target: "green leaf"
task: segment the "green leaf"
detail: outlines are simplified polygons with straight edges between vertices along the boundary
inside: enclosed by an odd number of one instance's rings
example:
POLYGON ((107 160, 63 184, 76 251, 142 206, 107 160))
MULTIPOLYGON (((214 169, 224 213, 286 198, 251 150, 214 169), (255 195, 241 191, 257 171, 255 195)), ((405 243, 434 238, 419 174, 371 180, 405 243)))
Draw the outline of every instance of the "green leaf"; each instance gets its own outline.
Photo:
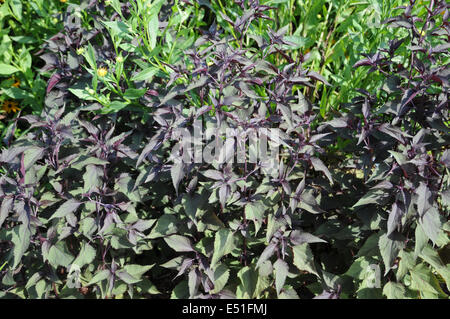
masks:
POLYGON ((328 169, 320 159, 315 157, 311 157, 311 159, 310 159, 313 166, 316 171, 322 171, 326 176, 329 180, 332 185, 333 185, 333 180, 331 174, 328 169))
POLYGON ((96 223, 94 218, 88 217, 80 221, 81 227, 80 227, 83 234, 85 236, 88 238, 90 238, 97 228, 96 223))
POLYGON ((158 69, 154 67, 150 67, 146 69, 145 69, 137 74, 131 78, 131 81, 147 81, 151 82, 151 81, 153 77, 158 71, 158 69))
POLYGON ((209 78, 209 77, 205 75, 201 75, 199 79, 196 79, 187 86, 186 91, 187 92, 196 88, 205 86, 209 78))
POLYGON ((198 194, 193 194, 195 195, 191 196, 188 194, 184 194, 182 200, 182 204, 186 213, 186 214, 192 221, 196 222, 196 218, 197 216, 201 211, 201 207, 204 203, 205 202, 205 198, 198 194))
POLYGON ((441 195, 442 204, 445 206, 450 208, 450 189, 443 191, 441 195))
POLYGON ((362 280, 366 277, 366 273, 369 268, 370 264, 370 261, 364 256, 357 258, 352 264, 345 274, 347 276, 349 276, 355 279, 362 280))
POLYGON ((185 279, 184 281, 182 281, 178 284, 175 287, 172 291, 171 295, 171 299, 188 299, 189 297, 189 292, 188 283, 185 279))
POLYGON ((422 250, 426 245, 427 244, 429 239, 425 232, 424 231, 420 223, 419 222, 416 226, 415 233, 415 248, 414 253, 416 257, 420 254, 422 250))
POLYGON ((266 276, 258 276, 254 294, 254 298, 260 298, 264 296, 263 293, 272 285, 272 281, 270 277, 266 276))
POLYGON ((37 42, 38 40, 30 36, 11 36, 11 39, 16 42, 25 44, 29 44, 37 42))
POLYGON ((367 238, 363 245, 358 252, 357 257, 365 256, 370 257, 378 255, 378 245, 380 234, 378 233, 374 233, 367 238))
POLYGON ((138 294, 143 295, 143 293, 154 294, 161 294, 161 293, 157 288, 156 286, 152 284, 149 280, 145 279, 142 280, 134 285, 135 288, 138 293, 138 294))
POLYGON ((401 250, 399 254, 400 261, 399 262, 398 270, 396 274, 396 277, 397 281, 401 281, 408 274, 410 269, 414 268, 416 264, 416 257, 415 257, 413 252, 408 252, 404 250, 401 250))
POLYGON ((0 75, 6 76, 14 73, 20 71, 16 67, 2 63, 0 63, 0 75))
POLYGON ((176 191, 178 194, 178 188, 179 184, 183 177, 185 173, 184 170, 184 164, 181 162, 177 162, 179 163, 174 163, 171 169, 171 175, 173 184, 176 191))
POLYGON ((176 218, 172 215, 162 215, 157 221, 155 226, 152 230, 148 237, 148 238, 153 239, 173 234, 177 232, 177 225, 176 227, 177 222, 176 218))
POLYGON ((245 206, 245 210, 246 218, 253 221, 255 225, 255 234, 257 234, 262 225, 262 222, 264 218, 264 213, 266 209, 265 205, 261 202, 254 202, 250 203, 245 206))
POLYGON ((308 244, 304 242, 304 244, 294 246, 293 248, 294 258, 294 265, 300 270, 309 272, 319 276, 315 267, 313 254, 308 244))
POLYGON ((189 238, 179 235, 172 235, 164 238, 165 242, 173 249, 178 252, 187 252, 194 251, 194 249, 189 238))
POLYGON ((278 295, 280 295, 281 289, 283 288, 286 278, 288 274, 289 267, 287 263, 283 260, 279 258, 274 264, 273 267, 275 271, 275 283, 277 294, 278 295))
POLYGON ((112 32, 112 33, 117 35, 121 38, 132 40, 133 37, 131 36, 130 32, 130 28, 127 24, 122 21, 103 21, 103 25, 104 23, 112 32))
POLYGON ((98 189, 102 184, 101 178, 103 170, 99 167, 95 165, 90 164, 86 166, 86 171, 84 175, 83 173, 83 179, 84 183, 83 192, 85 193, 89 193, 98 189))
POLYGON ((6 219, 8 215, 12 210, 14 199, 15 198, 11 197, 7 196, 9 197, 4 197, 1 204, 0 213, 0 229, 3 223, 6 219))
MULTIPOLYGON (((293 43, 289 45, 285 45, 283 46, 287 49, 295 50, 300 48, 305 47, 308 41, 308 38, 299 36, 291 35, 293 36, 284 36, 283 39, 287 41, 293 43)), ((266 5, 270 5, 273 3, 282 3, 290 1, 288 0, 279 0, 275 1, 271 1, 266 5)))
POLYGON ((159 24, 158 15, 160 11, 162 6, 165 2, 164 0, 158 0, 154 2, 153 2, 151 6, 150 11, 148 14, 149 18, 148 21, 147 30, 147 34, 149 38, 149 43, 151 51, 152 50, 156 47, 157 41, 157 37, 159 29, 159 24))
POLYGON ((428 294, 436 298, 437 298, 440 292, 440 288, 436 287, 436 280, 430 269, 426 265, 422 263, 413 268, 415 269, 410 270, 411 278, 411 283, 410 288, 418 291, 422 294, 428 294))
POLYGON ((147 90, 145 89, 136 89, 130 88, 125 91, 124 96, 125 98, 133 100, 133 99, 137 99, 143 96, 147 90))
POLYGON ((392 233, 391 235, 384 234, 380 236, 379 243, 379 248, 383 262, 385 266, 385 276, 392 267, 395 259, 396 259, 399 253, 405 246, 404 239, 401 235, 396 233, 392 233))
POLYGON ((116 273, 117 277, 118 277, 123 281, 128 284, 133 284, 137 283, 141 281, 141 279, 138 279, 133 276, 126 271, 122 270, 116 273))
POLYGON ((27 290, 32 287, 35 286, 38 281, 42 278, 41 274, 38 272, 36 272, 30 277, 25 286, 25 290, 26 288, 27 290))
POLYGON ((384 295, 389 299, 404 299, 405 297, 405 288, 402 284, 393 282, 388 282, 383 288, 383 295, 384 295))
MULTIPOLYGON (((95 51, 91 44, 89 42, 88 47, 88 48, 83 54, 83 55, 91 68, 92 69, 96 72, 97 70, 97 66, 95 54, 95 51)), ((70 88, 69 90, 71 90, 70 88)))
POLYGON ((14 260, 13 264, 12 269, 16 269, 29 246, 32 234, 30 230, 28 225, 22 224, 21 226, 15 227, 13 231, 11 240, 14 245, 13 252, 13 256, 14 260))
POLYGON ((30 296, 31 298, 36 299, 40 299, 44 298, 44 295, 47 290, 51 287, 49 284, 45 279, 42 279, 38 281, 34 287, 30 289, 29 293, 31 293, 30 296))
POLYGON ((320 214, 325 212, 320 208, 312 192, 312 190, 304 190, 302 194, 301 195, 300 201, 298 205, 301 209, 305 210, 312 214, 320 214))
POLYGON ((357 292, 356 298, 359 299, 381 299, 382 297, 382 289, 380 288, 366 287, 360 288, 357 292))
POLYGON ((96 100, 95 97, 91 96, 85 89, 71 88, 67 89, 73 94, 79 98, 80 99, 90 101, 88 100, 94 101, 96 100))
POLYGON ((94 157, 91 157, 86 155, 82 155, 75 160, 77 161, 72 162, 70 166, 71 168, 76 169, 81 169, 86 166, 89 165, 105 165, 109 164, 109 162, 105 160, 94 157))
POLYGON ((49 251, 48 255, 48 259, 49 263, 55 267, 61 266, 66 267, 67 267, 71 264, 74 259, 74 257, 69 251, 65 243, 63 242, 58 242, 57 244, 52 246, 49 251))
POLYGON ((256 269, 257 269, 266 261, 272 256, 276 249, 277 245, 276 243, 272 242, 263 250, 263 251, 259 257, 256 265, 256 269))
POLYGON ((393 151, 389 150, 388 152, 393 156, 399 165, 403 165, 407 163, 408 163, 408 158, 403 154, 393 151))
POLYGON ((362 206, 372 204, 376 204, 380 205, 384 203, 386 198, 389 197, 389 193, 386 190, 382 189, 371 189, 360 199, 359 199, 357 203, 353 205, 353 208, 360 206, 362 206))
POLYGON ((227 254, 231 253, 235 246, 234 243, 234 235, 232 231, 228 229, 223 228, 217 231, 215 235, 214 248, 213 256, 212 257, 211 268, 214 268, 222 257, 227 254))
POLYGON ((200 282, 200 278, 198 276, 196 269, 191 269, 189 272, 188 276, 188 280, 189 294, 190 298, 193 298, 196 294, 198 290, 198 286, 200 282))
POLYGON ((81 268, 82 267, 87 264, 88 264, 92 263, 95 258, 96 254, 96 250, 91 246, 87 243, 83 243, 80 251, 78 255, 74 261, 73 260, 73 264, 75 264, 81 268))
POLYGON ((62 204, 51 217, 49 220, 56 218, 60 218, 64 217, 70 213, 71 213, 75 212, 82 203, 72 198, 62 204))
POLYGON ((148 32, 150 49, 152 50, 156 47, 157 41, 157 37, 159 29, 159 22, 158 17, 157 15, 153 15, 150 19, 148 23, 148 32))
POLYGON ((280 299, 300 299, 297 293, 293 287, 292 286, 288 286, 280 293, 279 298, 280 299))
POLYGON ((87 285, 88 286, 102 281, 110 277, 111 275, 111 273, 109 269, 104 269, 95 274, 95 276, 91 279, 87 285))
POLYGON ((7 88, 3 89, 3 92, 10 97, 17 100, 30 99, 34 98, 33 97, 33 95, 29 92, 25 91, 25 90, 14 87, 10 87, 12 88, 7 88))
POLYGON ((445 282, 447 286, 447 289, 450 289, 450 264, 444 264, 436 250, 435 250, 428 245, 421 251, 420 257, 429 264, 441 275, 445 282))
POLYGON ((25 171, 29 170, 32 165, 43 157, 45 150, 44 148, 38 147, 31 147, 24 151, 24 161, 25 171))
POLYGON ((430 190, 428 188, 424 182, 421 182, 419 187, 416 190, 416 194, 418 195, 417 200, 417 207, 419 215, 422 216, 428 211, 432 205, 432 198, 431 200, 432 195, 430 190))
POLYGON ((240 284, 237 289, 237 293, 236 294, 238 298, 243 299, 249 299, 253 298, 256 287, 256 286, 258 279, 258 274, 255 270, 248 266, 244 266, 238 273, 237 276, 240 280, 240 284))
POLYGON ((119 111, 127 107, 129 104, 119 101, 113 101, 106 107, 101 109, 101 111, 103 114, 114 113, 119 111))
POLYGON ((214 271, 214 282, 213 280, 214 288, 212 292, 213 293, 218 293, 223 290, 225 286, 228 281, 230 272, 228 268, 223 264, 219 264, 214 271))
POLYGON ((438 238, 441 231, 442 233, 442 224, 440 220, 439 212, 438 211, 435 207, 431 207, 425 212, 421 218, 419 218, 419 222, 428 238, 433 241, 433 243, 437 244, 438 238))
POLYGON ((13 16, 20 22, 21 22, 23 18, 22 13, 22 1, 20 0, 10 0, 9 3, 13 16))
POLYGON ((154 265, 149 265, 145 266, 136 264, 126 264, 124 268, 125 271, 134 277, 140 279, 142 276, 143 275, 152 268, 153 268, 154 265))

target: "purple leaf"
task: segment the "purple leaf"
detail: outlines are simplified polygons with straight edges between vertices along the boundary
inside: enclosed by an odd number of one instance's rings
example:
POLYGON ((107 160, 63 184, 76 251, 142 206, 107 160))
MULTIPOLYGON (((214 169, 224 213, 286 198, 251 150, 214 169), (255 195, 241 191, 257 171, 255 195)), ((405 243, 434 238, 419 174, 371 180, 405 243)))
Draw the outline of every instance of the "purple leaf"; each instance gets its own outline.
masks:
POLYGON ((48 82, 48 84, 46 92, 48 94, 52 89, 61 79, 62 78, 60 74, 58 73, 56 73, 52 75, 48 82))

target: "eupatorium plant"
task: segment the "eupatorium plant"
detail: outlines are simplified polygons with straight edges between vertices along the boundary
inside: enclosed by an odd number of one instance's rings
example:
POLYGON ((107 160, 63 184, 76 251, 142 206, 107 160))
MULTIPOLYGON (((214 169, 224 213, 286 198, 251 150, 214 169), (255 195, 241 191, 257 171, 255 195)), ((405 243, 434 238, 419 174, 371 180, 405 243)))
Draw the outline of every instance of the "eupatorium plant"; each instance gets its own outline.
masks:
POLYGON ((361 90, 361 97, 355 99, 348 107, 349 112, 322 125, 321 132, 330 131, 336 137, 353 140, 346 150, 356 155, 349 159, 347 166, 361 170, 367 192, 355 202, 352 209, 363 217, 371 230, 375 230, 363 245, 365 254, 358 253, 357 263, 351 266, 355 268, 369 262, 378 249, 384 266, 383 295, 395 298, 413 295, 412 290, 418 290, 422 298, 445 296, 448 291, 450 275, 447 256, 442 259, 438 256, 446 256, 448 250, 449 160, 449 153, 448 62, 449 37, 448 6, 444 1, 431 1, 422 17, 414 15, 415 1, 411 1, 410 5, 399 7, 401 14, 384 21, 391 27, 405 29, 404 38, 390 40, 385 47, 374 53, 364 54, 365 58, 356 63, 354 67, 370 67, 369 72, 379 72, 385 76, 385 81, 378 93, 361 90), (431 283, 425 288, 418 282, 426 277, 438 281, 434 276, 442 281, 441 285, 431 283), (368 255, 367 249, 377 249, 368 255))

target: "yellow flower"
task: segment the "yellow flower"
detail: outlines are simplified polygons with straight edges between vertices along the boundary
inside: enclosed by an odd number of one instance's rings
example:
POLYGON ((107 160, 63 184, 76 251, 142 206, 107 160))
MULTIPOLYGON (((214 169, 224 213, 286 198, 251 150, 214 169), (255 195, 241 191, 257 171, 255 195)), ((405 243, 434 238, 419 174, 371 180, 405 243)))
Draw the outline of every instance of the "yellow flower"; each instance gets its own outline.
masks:
POLYGON ((12 87, 14 87, 18 88, 19 87, 21 83, 20 80, 16 79, 16 81, 13 85, 12 83, 12 87))
POLYGON ((84 53, 85 49, 84 47, 81 47, 77 49, 76 52, 78 55, 82 55, 84 53))
POLYGON ((108 72, 107 68, 103 67, 101 69, 100 67, 97 71, 97 75, 101 77, 102 77, 106 76, 108 72))
POLYGON ((66 0, 60 0, 60 2, 64 3, 68 1, 66 0))
POLYGON ((15 81, 11 86, 11 87, 15 87, 18 88, 20 86, 21 82, 21 81, 14 76, 10 78, 7 80, 15 81))
POLYGON ((4 101, 2 105, 2 110, 3 110, 7 113, 15 112, 13 113, 15 113, 21 109, 19 108, 18 107, 18 103, 14 101, 4 101))

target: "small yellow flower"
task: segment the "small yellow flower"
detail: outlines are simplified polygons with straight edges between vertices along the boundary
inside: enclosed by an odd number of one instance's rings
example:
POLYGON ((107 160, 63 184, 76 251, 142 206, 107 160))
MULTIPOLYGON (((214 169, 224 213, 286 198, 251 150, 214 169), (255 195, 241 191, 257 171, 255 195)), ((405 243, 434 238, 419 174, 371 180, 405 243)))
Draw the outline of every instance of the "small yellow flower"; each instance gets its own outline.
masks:
POLYGON ((422 37, 426 35, 426 33, 423 29, 422 31, 421 29, 420 34, 422 37))
POLYGON ((68 1, 66 0, 60 0, 60 2, 65 3, 68 1))
POLYGON ((78 55, 82 55, 84 53, 85 49, 84 47, 81 47, 77 49, 76 52, 78 55))
POLYGON ((17 79, 15 83, 12 84, 12 87, 14 87, 18 88, 19 87, 21 83, 20 80, 17 79))
POLYGON ((10 86, 13 87, 19 88, 18 87, 20 86, 21 82, 21 81, 14 76, 8 79, 9 80, 16 81, 10 86))
POLYGON ((102 77, 106 76, 108 72, 107 68, 103 67, 101 69, 100 67, 97 71, 97 75, 101 77, 102 77))
POLYGON ((2 106, 2 110, 8 113, 14 112, 15 113, 21 109, 19 108, 18 107, 18 103, 14 101, 9 101, 7 100, 3 102, 2 106))

